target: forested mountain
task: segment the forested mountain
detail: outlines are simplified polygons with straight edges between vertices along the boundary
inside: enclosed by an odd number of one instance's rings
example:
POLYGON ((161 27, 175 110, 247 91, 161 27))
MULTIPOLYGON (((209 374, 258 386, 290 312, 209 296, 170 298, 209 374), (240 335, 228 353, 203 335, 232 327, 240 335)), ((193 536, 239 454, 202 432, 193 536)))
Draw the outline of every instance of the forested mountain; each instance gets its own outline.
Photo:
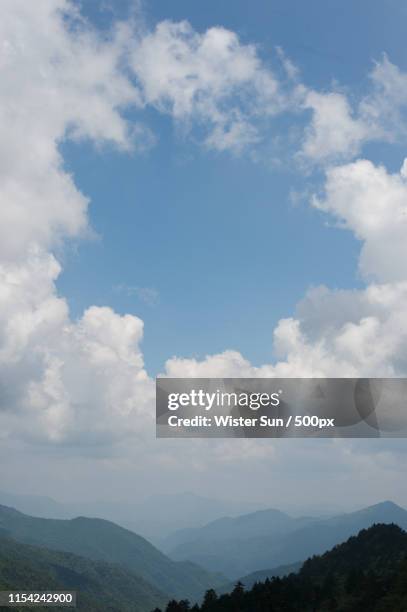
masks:
MULTIPOLYGON (((362 531, 323 555, 311 558, 304 563, 299 573, 256 583, 249 591, 239 582, 230 594, 218 595, 212 590, 208 591, 201 606, 196 605, 191 607, 186 600, 168 602, 165 612, 185 612, 189 610, 196 612, 327 612, 336 610, 342 612, 405 612, 407 608, 407 533, 395 525, 379 524, 362 531)), ((154 612, 161 612, 158 607, 154 612)))
POLYGON ((174 596, 185 595, 192 599, 200 597, 205 590, 211 587, 216 587, 226 582, 225 578, 206 571, 191 562, 174 562, 143 538, 134 533, 105 520, 85 518, 78 518, 70 520, 44 519, 27 516, 11 508, 0 506, 0 527, 5 535, 25 543, 61 551, 70 552, 94 560, 98 560, 119 564, 137 574, 160 590, 174 596))
POLYGON ((383 523, 395 522, 407 526, 406 511, 388 501, 358 512, 320 521, 305 519, 301 528, 287 533, 287 526, 292 519, 274 511, 254 513, 239 520, 217 521, 209 528, 216 532, 223 524, 228 537, 215 540, 221 547, 232 542, 240 563, 246 563, 245 553, 257 544, 260 555, 284 562, 287 557, 297 564, 259 570, 242 578, 245 588, 235 587, 220 575, 208 572, 193 563, 172 561, 143 538, 106 520, 79 517, 71 520, 44 519, 27 516, 11 508, 0 506, 0 587, 7 589, 72 589, 79 591, 83 608, 92 612, 98 610, 146 612, 166 608, 163 602, 176 598, 167 606, 168 612, 191 609, 189 604, 175 601, 181 597, 192 602, 200 601, 204 592, 208 591, 204 603, 193 608, 195 612, 280 612, 321 610, 360 611, 406 611, 403 587, 407 578, 404 558, 407 553, 407 534, 395 524, 381 524, 361 532, 340 546, 335 544, 344 540, 361 525, 370 525, 379 516, 383 523), (239 540, 237 524, 241 533, 256 533, 255 537, 239 540), (260 537, 261 529, 275 530, 275 536, 260 537), (301 566, 300 559, 324 551, 322 556, 312 558, 301 566), (285 531, 284 536, 278 537, 278 527, 285 531), (272 528, 266 523, 275 518, 272 528), (329 553, 324 552, 335 545, 329 553))
POLYGON ((394 523, 403 528, 407 528, 407 511, 391 502, 383 502, 356 512, 349 513, 330 518, 283 519, 277 514, 277 520, 274 524, 274 510, 270 517, 269 524, 265 519, 267 512, 256 513, 243 517, 222 522, 225 533, 223 537, 217 536, 218 521, 198 530, 194 530, 192 540, 185 541, 177 546, 168 554, 176 560, 188 559, 214 571, 222 572, 234 581, 244 575, 260 570, 298 562, 314 554, 321 554, 343 540, 376 523, 394 523), (252 524, 258 519, 257 527, 252 524))
POLYGON ((27 545, 5 537, 0 537, 0 590, 56 590, 77 590, 77 608, 89 612, 147 612, 156 606, 164 604, 168 597, 139 576, 119 566, 99 561, 94 561, 75 555, 27 545))

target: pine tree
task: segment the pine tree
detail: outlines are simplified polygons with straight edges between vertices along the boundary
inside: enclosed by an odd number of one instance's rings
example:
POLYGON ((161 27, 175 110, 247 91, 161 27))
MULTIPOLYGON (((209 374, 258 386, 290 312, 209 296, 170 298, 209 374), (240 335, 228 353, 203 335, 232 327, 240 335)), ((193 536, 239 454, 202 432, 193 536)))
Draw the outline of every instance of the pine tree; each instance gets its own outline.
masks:
POLYGON ((218 601, 218 597, 214 589, 210 589, 206 591, 201 608, 202 612, 210 612, 213 608, 213 604, 218 601))

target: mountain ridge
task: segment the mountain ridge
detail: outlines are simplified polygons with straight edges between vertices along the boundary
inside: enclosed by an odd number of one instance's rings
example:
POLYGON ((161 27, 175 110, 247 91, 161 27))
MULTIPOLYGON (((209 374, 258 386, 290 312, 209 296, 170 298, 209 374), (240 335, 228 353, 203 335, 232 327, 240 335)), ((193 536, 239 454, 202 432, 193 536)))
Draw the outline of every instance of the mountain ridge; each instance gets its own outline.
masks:
MULTIPOLYGON (((76 555, 28 545, 7 537, 0 537, 0 590, 33 591, 53 590, 58 591, 72 590, 77 592, 77 608, 89 612, 109 611, 114 612, 148 612, 154 607, 164 604, 168 596, 147 582, 140 576, 120 566, 100 561, 95 561, 76 555)), ((48 610, 47 608, 36 608, 48 610)))
POLYGON ((74 519, 45 519, 26 515, 12 508, 0 506, 0 527, 9 537, 26 544, 76 554, 97 561, 113 562, 123 566, 139 575, 148 582, 164 592, 175 596, 185 592, 192 600, 198 597, 208 588, 225 582, 225 578, 207 571, 188 561, 173 561, 142 537, 105 519, 78 517, 74 519))
POLYGON ((204 567, 209 567, 225 574, 232 580, 268 567, 274 567, 298 562, 313 554, 319 554, 374 523, 395 523, 407 529, 407 511, 393 502, 384 501, 359 510, 327 518, 317 518, 291 519, 291 523, 286 523, 287 530, 276 530, 271 527, 253 536, 243 530, 240 522, 238 536, 228 539, 226 530, 221 538, 209 538, 208 533, 213 527, 213 523, 201 530, 194 530, 194 539, 182 542, 172 549, 167 551, 171 557, 178 560, 188 558, 204 567))
MULTIPOLYGON (((325 612, 336 610, 343 612, 358 612, 365 610, 372 612, 405 612, 407 608, 407 533, 395 524, 374 524, 321 555, 307 559, 298 573, 292 573, 282 578, 278 577, 255 583, 249 591, 239 582, 229 594, 218 595, 215 591, 208 591, 201 606, 195 606, 191 609, 196 612, 325 612)), ((183 602, 172 601, 166 608, 167 612, 183 612, 188 609, 183 602)), ((162 612, 159 608, 154 612, 162 612)))

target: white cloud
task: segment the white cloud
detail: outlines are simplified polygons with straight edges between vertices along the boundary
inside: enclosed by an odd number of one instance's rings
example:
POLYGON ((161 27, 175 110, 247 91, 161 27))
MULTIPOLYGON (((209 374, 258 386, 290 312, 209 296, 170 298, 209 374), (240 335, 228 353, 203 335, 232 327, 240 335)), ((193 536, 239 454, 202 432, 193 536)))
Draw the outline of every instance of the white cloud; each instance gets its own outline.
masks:
MULTIPOLYGON (((305 89, 296 85, 288 97, 282 85, 260 60, 255 46, 242 44, 235 33, 216 26, 199 35, 187 24, 163 23, 132 41, 130 29, 122 25, 103 38, 78 18, 67 0, 44 0, 35 4, 24 0, 4 0, 0 25, 2 86, 0 105, 0 311, 0 435, 32 442, 107 448, 114 443, 144 433, 144 441, 153 439, 153 383, 145 371, 141 347, 143 324, 136 316, 118 316, 111 309, 91 306, 78 321, 72 321, 65 300, 58 296, 54 285, 61 268, 52 253, 56 244, 68 237, 78 237, 88 229, 87 201, 65 169, 58 148, 63 138, 88 138, 98 144, 106 141, 128 150, 134 137, 146 140, 144 126, 131 130, 120 112, 128 106, 150 105, 182 122, 197 122, 205 131, 204 141, 209 148, 238 150, 257 141, 256 121, 262 117, 300 106, 305 89), (137 84, 132 83, 121 66, 128 52, 137 84)), ((173 376, 272 376, 390 374, 406 371, 405 338, 399 329, 407 329, 404 305, 407 291, 401 265, 392 267, 387 244, 391 244, 400 260, 404 252, 401 238, 405 189, 405 172, 393 175, 364 161, 328 171, 325 195, 313 203, 341 221, 363 241, 361 270, 382 282, 359 292, 334 292, 324 289, 310 293, 300 306, 297 318, 281 320, 274 333, 277 363, 255 368, 235 350, 208 357, 202 361, 176 358, 167 361, 166 372, 173 376)), ((308 93, 308 104, 315 110, 314 122, 308 133, 308 157, 315 157, 325 145, 324 156, 354 154, 365 137, 359 118, 341 95, 308 93), (340 136, 330 129, 330 121, 336 113, 344 130, 340 136)), ((212 465, 224 458, 228 462, 274 456, 273 448, 268 444, 245 440, 244 457, 237 445, 213 444, 212 465)), ((383 84, 390 71, 396 75, 385 87, 403 97, 402 74, 388 67, 376 80, 383 84)), ((201 464, 207 444, 188 445, 188 461, 201 464)), ((283 61, 290 80, 299 76, 287 59, 283 61)), ((364 116, 373 117, 365 102, 364 116)))
POLYGON ((154 106, 161 112, 170 114, 176 120, 186 124, 196 122, 203 125, 207 131, 206 142, 207 146, 220 150, 228 149, 238 151, 259 139, 254 119, 262 115, 273 115, 287 107, 288 100, 284 95, 281 85, 273 73, 265 67, 259 57, 255 45, 243 45, 235 33, 222 27, 212 27, 202 34, 198 33, 185 21, 178 23, 165 21, 158 24, 154 31, 143 35, 133 50, 132 66, 141 88, 144 103, 154 106))
POLYGON ((384 55, 381 61, 376 62, 369 76, 371 90, 358 101, 352 103, 346 94, 338 91, 319 92, 308 89, 303 104, 303 108, 313 110, 310 124, 306 127, 300 157, 307 161, 324 164, 351 159, 359 154, 364 144, 372 141, 405 142, 407 134, 407 74, 401 70, 384 55))
POLYGON ((3 431, 35 442, 46 441, 82 445, 109 444, 141 431, 152 424, 153 383, 145 373, 140 347, 143 331, 143 321, 132 315, 119 316, 109 308, 91 306, 77 322, 71 322, 65 301, 57 296, 54 283, 61 268, 52 255, 36 252, 26 263, 1 267, 0 326, 0 384, 1 422, 3 431))
POLYGON ((372 92, 363 99, 360 104, 359 113, 366 123, 378 126, 378 136, 391 141, 396 140, 405 139, 407 132, 407 125, 405 112, 407 109, 407 73, 403 71, 389 60, 385 54, 380 62, 376 62, 370 76, 372 87, 372 92))
POLYGON ((313 110, 311 123, 306 129, 304 143, 302 149, 302 155, 306 158, 315 161, 323 161, 330 158, 351 157, 358 153, 362 142, 369 136, 369 128, 359 119, 354 117, 349 103, 345 95, 337 92, 321 93, 311 91, 307 94, 304 104, 304 108, 313 110))
POLYGON ((2 87, 0 105, 0 288, 0 418, 3 435, 21 436, 27 440, 69 443, 106 444, 133 432, 152 420, 150 408, 152 399, 152 383, 145 373, 140 348, 143 324, 136 316, 118 316, 109 308, 90 307, 79 321, 71 322, 66 302, 56 294, 55 284, 61 268, 50 250, 63 239, 79 236, 88 229, 87 200, 76 187, 71 176, 65 171, 58 147, 63 138, 88 138, 97 144, 110 141, 120 148, 130 148, 140 132, 129 129, 121 114, 122 108, 140 103, 138 91, 120 68, 124 46, 129 34, 123 26, 117 28, 107 37, 101 37, 80 19, 72 4, 64 0, 43 0, 34 4, 23 0, 6 0, 2 5, 2 18, 0 24, 2 87))
POLYGON ((404 263, 407 259, 406 241, 407 233, 407 186, 404 163, 400 173, 389 174, 383 166, 377 166, 366 160, 360 160, 351 164, 327 169, 324 196, 312 199, 313 205, 331 215, 346 228, 352 231, 362 243, 359 266, 366 279, 376 278, 376 282, 361 290, 330 290, 324 287, 311 290, 299 305, 297 317, 282 319, 274 331, 274 349, 277 359, 276 363, 255 368, 236 351, 226 351, 219 355, 208 356, 202 361, 173 358, 166 363, 166 374, 173 377, 184 375, 198 377, 264 377, 329 376, 335 377, 376 376, 403 376, 407 374, 407 273, 404 263))
POLYGON ((146 374, 140 348, 143 326, 138 318, 130 315, 120 316, 108 308, 90 307, 78 321, 71 321, 66 301, 58 296, 55 286, 61 268, 51 250, 64 239, 78 237, 88 230, 87 198, 77 189, 71 176, 65 171, 58 147, 64 138, 88 138, 97 144, 110 141, 120 148, 130 149, 134 137, 140 136, 140 129, 129 128, 121 113, 129 104, 137 107, 146 102, 160 106, 169 103, 176 119, 195 112, 213 126, 211 146, 237 148, 254 137, 251 128, 236 108, 231 122, 222 102, 242 86, 249 88, 254 83, 272 109, 277 86, 271 76, 261 68, 254 47, 240 45, 236 35, 221 28, 215 28, 202 35, 195 34, 187 24, 165 24, 139 42, 137 70, 144 97, 121 69, 124 54, 132 46, 130 32, 124 25, 117 26, 108 37, 99 35, 80 19, 72 4, 64 0, 46 0, 36 4, 15 0, 3 4, 0 37, 3 47, 0 116, 0 198, 3 203, 0 209, 0 394, 2 436, 22 437, 25 441, 94 446, 107 445, 147 429, 153 425, 153 382, 146 374), (157 54, 169 51, 168 58, 163 62, 164 76, 153 74, 147 79, 149 60, 158 68, 157 54), (186 86, 190 79, 197 81, 190 91, 186 86))
POLYGON ((321 199, 314 196, 313 205, 335 216, 344 226, 352 231, 359 240, 363 241, 359 266, 364 277, 385 281, 407 280, 407 271, 404 263, 407 259, 407 181, 403 167, 400 173, 389 174, 384 167, 375 165, 367 160, 359 160, 351 164, 328 169, 325 190, 325 196, 321 199))
POLYGON ((118 68, 121 58, 123 32, 119 29, 112 33, 110 40, 103 41, 83 23, 75 18, 76 12, 66 0, 45 0, 35 3, 18 0, 6 0, 2 4, 2 18, 0 24, 2 86, 0 112, 0 197, 3 204, 0 208, 0 258, 25 257, 33 245, 50 248, 63 238, 77 236, 87 228, 87 200, 76 188, 71 177, 64 170, 58 146, 68 131, 73 138, 90 138, 95 142, 112 141, 118 146, 128 148, 130 144, 128 128, 119 111, 127 105, 137 103, 139 93, 118 68))
MULTIPOLYGON (((130 127, 123 117, 123 108, 150 105, 188 126, 199 124, 205 146, 219 150, 239 151, 258 142, 262 117, 303 107, 304 98, 314 114, 302 150, 308 159, 324 162, 357 154, 364 142, 371 138, 399 139, 404 123, 398 122, 406 102, 406 75, 386 59, 377 64, 372 74, 373 91, 354 107, 342 93, 307 92, 298 82, 298 71, 280 51, 280 58, 292 85, 288 90, 263 63, 255 46, 241 44, 236 34, 218 26, 198 34, 187 24, 162 23, 152 32, 134 37, 128 26, 119 25, 103 38, 80 18, 67 0, 2 0, 0 30, 2 87, 0 94, 0 428, 3 476, 13 488, 17 476, 26 483, 27 469, 42 476, 32 487, 41 488, 48 477, 62 496, 73 495, 65 480, 74 477, 85 497, 106 489, 106 480, 115 494, 135 490, 135 480, 158 490, 182 486, 197 487, 196 473, 205 472, 212 477, 198 479, 200 486, 239 491, 244 480, 246 496, 256 497, 268 482, 272 499, 298 501, 298 471, 305 488, 321 489, 321 462, 328 467, 324 487, 335 500, 338 479, 348 486, 356 468, 367 476, 354 492, 355 500, 364 486, 374 501, 378 479, 390 498, 404 477, 405 457, 393 462, 379 451, 372 469, 372 441, 365 453, 346 443, 302 440, 289 447, 266 440, 184 440, 181 453, 178 440, 154 441, 153 382, 145 371, 141 346, 144 325, 135 315, 120 316, 109 308, 91 306, 76 322, 71 319, 66 301, 57 294, 55 283, 62 269, 53 252, 63 239, 80 237, 88 230, 87 201, 65 169, 58 147, 65 138, 90 139, 98 145, 108 141, 123 149, 151 144, 151 133, 140 123, 130 127), (46 447, 50 454, 15 452, 19 442, 46 447), (134 84, 123 66, 131 60, 134 84), (93 463, 90 455, 103 459, 103 469, 93 463), (76 452, 64 454, 64 447, 74 447, 76 452)), ((360 268, 365 278, 375 277, 374 283, 359 291, 312 289, 298 306, 296 317, 281 320, 274 333, 275 363, 255 367, 237 351, 229 350, 202 360, 173 358, 165 364, 168 376, 277 376, 406 375, 407 281, 403 268, 405 249, 403 242, 407 166, 395 175, 364 160, 328 170, 324 194, 312 202, 357 235, 362 242, 360 268)))

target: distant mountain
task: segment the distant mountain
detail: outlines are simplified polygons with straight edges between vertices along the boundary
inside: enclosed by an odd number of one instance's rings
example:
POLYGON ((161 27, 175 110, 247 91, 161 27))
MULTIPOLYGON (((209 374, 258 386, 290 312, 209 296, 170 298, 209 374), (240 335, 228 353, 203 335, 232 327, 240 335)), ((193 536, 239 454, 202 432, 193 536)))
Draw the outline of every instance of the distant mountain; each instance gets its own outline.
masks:
POLYGON ((134 533, 106 520, 85 518, 81 517, 69 520, 45 519, 27 516, 11 508, 0 506, 0 529, 3 534, 24 543, 72 553, 91 559, 119 564, 137 574, 160 590, 174 596, 185 595, 192 599, 199 597, 207 588, 225 583, 225 578, 206 571, 191 562, 174 562, 158 550, 146 540, 134 533))
POLYGON ((4 491, 0 491, 0 505, 12 507, 24 513, 34 516, 49 518, 71 518, 71 511, 63 505, 57 502, 52 498, 45 496, 9 493, 4 491))
MULTIPOLYGON (((214 591, 208 591, 201 607, 197 606, 193 608, 194 612, 287 612, 326 612, 335 610, 343 612, 359 612, 365 610, 372 612, 405 612, 407 608, 407 533, 395 525, 378 524, 360 532, 323 555, 307 560, 298 573, 257 583, 247 592, 239 582, 230 594, 218 596, 214 591)), ((172 601, 171 612, 182 612, 187 609, 181 602, 172 601)))
POLYGON ((201 496, 190 492, 154 495, 138 502, 102 501, 90 503, 73 503, 65 507, 65 516, 55 518, 69 518, 75 516, 96 516, 110 520, 141 535, 162 549, 162 540, 177 529, 200 527, 213 520, 226 515, 235 516, 259 509, 259 504, 252 502, 240 502, 228 501, 201 496), (161 511, 165 507, 165 512, 161 511))
POLYGON ((194 530, 193 538, 175 546, 169 553, 172 558, 179 560, 187 558, 214 571, 220 571, 232 579, 266 568, 295 563, 311 555, 322 553, 338 543, 375 523, 394 523, 403 528, 407 528, 407 511, 391 502, 384 502, 356 512, 340 515, 336 517, 321 519, 295 519, 287 520, 271 511, 269 523, 273 523, 273 516, 278 520, 273 524, 267 525, 267 513, 259 513, 259 522, 255 528, 252 524, 258 513, 243 517, 236 523, 236 518, 225 526, 225 533, 234 533, 233 537, 216 537, 209 534, 216 532, 216 525, 209 525, 200 530, 194 530), (241 531, 233 529, 237 524, 241 525, 241 531), (244 524, 249 524, 250 528, 246 530, 244 524))
POLYGON ((236 516, 259 509, 259 504, 252 502, 243 502, 229 501, 201 496, 190 492, 154 495, 139 503, 127 508, 126 512, 121 511, 121 515, 117 512, 118 518, 115 520, 140 534, 162 548, 164 539, 170 534, 179 529, 200 527, 222 516, 236 516), (161 511, 165 507, 165 512, 161 511))
POLYGON ((248 539, 248 538, 267 535, 272 536, 285 534, 310 523, 314 519, 306 518, 293 519, 288 515, 276 509, 266 509, 235 517, 224 517, 211 522, 200 528, 179 530, 167 537, 162 544, 163 551, 171 551, 185 543, 199 541, 219 541, 248 539))
POLYGON ((0 505, 12 507, 31 516, 60 519, 67 519, 79 516, 92 517, 96 516, 112 521, 145 537, 150 541, 161 548, 162 541, 171 533, 182 528, 200 527, 211 521, 226 515, 233 517, 259 509, 261 505, 251 502, 238 502, 215 499, 197 495, 191 492, 155 495, 138 502, 123 501, 101 500, 94 502, 80 502, 60 503, 49 497, 24 494, 9 493, 4 491, 0 491, 0 505), (166 508, 165 514, 161 508, 166 508))
POLYGON ((164 604, 168 597, 137 575, 119 566, 98 561, 94 561, 74 555, 26 545, 8 538, 0 537, 0 590, 38 590, 77 590, 77 609, 89 612, 148 612, 154 608, 164 604))

